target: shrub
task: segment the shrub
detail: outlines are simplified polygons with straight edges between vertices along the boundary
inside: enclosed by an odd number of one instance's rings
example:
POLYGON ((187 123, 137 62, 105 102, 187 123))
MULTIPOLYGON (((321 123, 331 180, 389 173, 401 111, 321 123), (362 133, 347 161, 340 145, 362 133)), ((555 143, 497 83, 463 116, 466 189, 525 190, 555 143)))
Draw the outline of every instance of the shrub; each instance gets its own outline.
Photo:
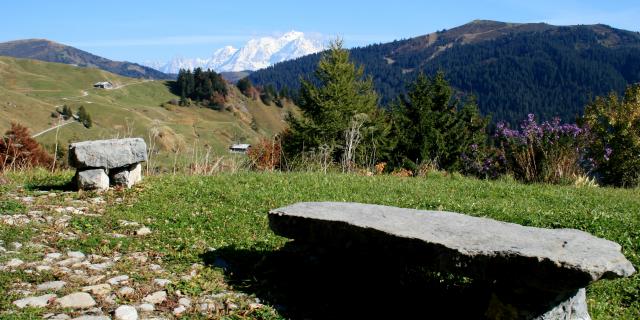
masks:
POLYGON ((622 100, 614 92, 605 98, 599 97, 586 107, 583 120, 585 127, 589 128, 592 140, 587 150, 589 161, 594 165, 594 172, 601 182, 611 185, 631 187, 640 185, 640 83, 628 87, 622 100))
POLYGON ((251 162, 251 168, 261 171, 272 171, 280 166, 281 154, 281 144, 279 138, 271 139, 262 138, 258 143, 251 146, 248 151, 247 154, 251 162))
POLYGON ((0 141, 0 171, 25 169, 36 166, 46 167, 50 168, 53 164, 53 159, 42 147, 36 140, 31 137, 27 128, 16 123, 12 123, 10 129, 0 141))
POLYGON ((538 125, 533 114, 529 114, 528 118, 521 125, 521 130, 512 130, 504 123, 498 123, 495 135, 509 171, 513 173, 516 178, 528 182, 546 182, 557 183, 562 181, 571 180, 583 173, 581 164, 588 135, 586 131, 574 124, 561 124, 558 117, 551 122, 544 122, 538 125))
POLYGON ((506 173, 507 168, 506 159, 503 153, 499 149, 491 147, 481 146, 474 144, 470 146, 470 152, 461 154, 462 166, 462 173, 466 175, 471 175, 485 179, 495 179, 506 173))

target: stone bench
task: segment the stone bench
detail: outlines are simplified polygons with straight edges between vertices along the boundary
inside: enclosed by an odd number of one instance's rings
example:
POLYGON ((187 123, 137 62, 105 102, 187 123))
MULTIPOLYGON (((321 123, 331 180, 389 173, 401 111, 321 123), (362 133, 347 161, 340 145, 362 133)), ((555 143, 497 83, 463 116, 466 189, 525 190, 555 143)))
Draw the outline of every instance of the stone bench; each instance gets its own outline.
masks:
POLYGON ((77 169, 75 178, 78 188, 82 190, 106 190, 111 185, 130 187, 142 179, 142 173, 141 162, 147 161, 147 148, 146 144, 142 138, 129 138, 125 139, 119 139, 88 141, 74 143, 69 146, 69 165, 77 169))
POLYGON ((635 270, 631 263, 624 257, 618 244, 575 229, 549 229, 529 227, 456 213, 407 209, 385 206, 350 203, 317 202, 313 203, 300 203, 269 211, 269 225, 276 234, 302 242, 327 248, 391 253, 396 256, 433 270, 458 274, 492 284, 492 297, 484 316, 491 319, 590 319, 586 304, 585 287, 598 280, 632 276, 635 270))

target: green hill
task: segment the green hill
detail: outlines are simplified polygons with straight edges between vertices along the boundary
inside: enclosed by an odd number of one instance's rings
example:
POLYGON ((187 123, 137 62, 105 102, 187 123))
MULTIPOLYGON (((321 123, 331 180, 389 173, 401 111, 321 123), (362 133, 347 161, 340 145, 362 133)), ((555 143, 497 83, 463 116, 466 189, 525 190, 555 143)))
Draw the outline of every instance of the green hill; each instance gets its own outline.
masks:
POLYGON ((62 63, 85 67, 90 67, 97 68, 127 77, 158 79, 174 79, 172 75, 165 74, 157 70, 134 63, 123 61, 113 61, 70 46, 44 39, 25 39, 0 43, 0 56, 5 56, 38 60, 48 62, 62 63))
POLYGON ((136 79, 119 76, 102 70, 33 60, 0 57, 0 131, 5 132, 13 121, 23 124, 36 134, 60 124, 60 120, 51 115, 65 103, 76 111, 82 104, 93 118, 93 127, 88 129, 78 122, 72 121, 56 130, 51 130, 37 136, 38 140, 49 147, 55 143, 56 131, 59 143, 66 144, 74 141, 132 136, 140 136, 148 140, 154 132, 156 147, 161 158, 173 158, 174 151, 187 158, 196 147, 201 150, 207 146, 216 154, 225 154, 230 143, 237 142, 254 142, 262 136, 273 136, 285 127, 284 116, 296 108, 291 104, 286 104, 283 108, 268 106, 245 97, 234 86, 230 86, 228 101, 220 111, 202 107, 183 107, 171 105, 166 102, 179 98, 170 92, 168 82, 136 79), (109 90, 93 88, 93 84, 100 81, 111 81, 116 88, 109 90))

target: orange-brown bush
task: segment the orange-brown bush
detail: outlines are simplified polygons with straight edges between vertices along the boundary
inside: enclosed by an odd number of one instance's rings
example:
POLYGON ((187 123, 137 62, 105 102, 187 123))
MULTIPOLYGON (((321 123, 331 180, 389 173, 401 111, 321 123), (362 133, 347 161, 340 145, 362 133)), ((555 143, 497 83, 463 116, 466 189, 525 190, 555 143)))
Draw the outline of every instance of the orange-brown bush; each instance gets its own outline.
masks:
POLYGON ((50 168, 53 164, 53 157, 47 153, 37 141, 31 137, 27 128, 17 123, 12 123, 10 128, 5 134, 0 141, 0 171, 13 170, 19 170, 38 166, 50 168))
POLYGON ((281 158, 281 144, 279 139, 270 139, 262 138, 258 143, 251 146, 248 151, 247 154, 251 162, 251 167, 257 170, 264 171, 272 171, 279 167, 281 158))

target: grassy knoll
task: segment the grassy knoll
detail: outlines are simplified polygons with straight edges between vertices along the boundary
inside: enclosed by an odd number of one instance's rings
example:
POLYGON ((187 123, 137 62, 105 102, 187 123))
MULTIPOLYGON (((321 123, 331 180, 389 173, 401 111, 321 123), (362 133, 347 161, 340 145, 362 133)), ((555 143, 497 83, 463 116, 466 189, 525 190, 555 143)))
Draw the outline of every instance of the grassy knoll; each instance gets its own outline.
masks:
MULTIPOLYGON (((0 57, 0 132, 6 131, 13 120, 29 127, 34 134, 58 124, 58 120, 51 117, 51 113, 63 104, 67 104, 76 112, 81 105, 86 108, 93 120, 93 128, 87 129, 77 122, 60 128, 57 139, 63 144, 78 141, 133 136, 143 137, 147 140, 156 140, 156 148, 159 153, 157 165, 169 167, 175 150, 188 159, 193 153, 194 145, 200 150, 209 147, 218 154, 227 153, 228 146, 232 141, 252 143, 262 136, 271 136, 283 130, 285 123, 283 119, 289 111, 295 111, 295 107, 287 102, 283 108, 265 105, 261 102, 246 98, 235 87, 231 85, 227 105, 220 111, 202 107, 184 107, 172 106, 165 108, 160 105, 178 97, 171 93, 165 81, 144 81, 140 79, 127 78, 97 69, 23 59, 0 57), (118 89, 108 90, 92 88, 93 83, 108 80, 116 85, 118 89), (156 132, 155 138, 150 139, 151 132, 156 132)), ((37 137, 38 141, 51 148, 55 141, 56 129, 37 137)))
MULTIPOLYGON (((278 304, 277 284, 264 285, 266 272, 252 275, 250 271, 264 264, 265 258, 275 254, 288 242, 269 231, 266 213, 270 209, 301 201, 350 201, 389 205, 410 208, 448 210, 532 226, 551 228, 576 228, 621 244, 625 255, 636 267, 640 267, 640 190, 541 185, 526 185, 507 180, 492 182, 436 173, 420 178, 402 178, 387 176, 326 175, 311 173, 238 173, 205 177, 197 176, 151 176, 134 189, 126 191, 111 191, 103 196, 107 202, 106 211, 100 217, 75 216, 68 225, 80 238, 72 240, 58 239, 53 245, 60 250, 70 249, 107 256, 116 251, 123 253, 143 251, 162 258, 162 265, 176 274, 187 272, 194 263, 205 263, 205 270, 192 280, 175 282, 171 288, 193 296, 233 289, 264 299, 267 307, 251 311, 244 305, 224 316, 232 319, 251 318, 272 319, 291 316, 290 310, 278 304), (127 228, 121 225, 120 220, 134 221, 148 226, 154 232, 143 238, 129 237, 115 238, 111 236, 114 232, 127 234, 127 228), (245 273, 227 270, 229 262, 251 261, 245 273)), ((640 317, 640 275, 627 279, 601 281, 588 288, 588 302, 593 319, 636 319, 640 317)), ((31 194, 40 185, 61 186, 70 176, 66 174, 62 176, 41 175, 27 178, 23 175, 11 176, 14 185, 3 187, 10 191, 17 183, 25 186, 25 194, 31 194)), ((37 224, 20 232, 4 227, 0 228, 0 238, 6 241, 25 240, 37 233, 37 224)), ((24 210, 18 203, 5 202, 1 205, 15 211, 24 210)), ((24 281, 37 282, 32 275, 24 275, 24 281)), ((73 197, 86 198, 94 195, 72 193, 73 197)), ((0 309, 7 307, 5 299, 0 309)), ((383 309, 394 306, 376 306, 383 309)), ((194 311, 193 318, 200 316, 194 311)))

